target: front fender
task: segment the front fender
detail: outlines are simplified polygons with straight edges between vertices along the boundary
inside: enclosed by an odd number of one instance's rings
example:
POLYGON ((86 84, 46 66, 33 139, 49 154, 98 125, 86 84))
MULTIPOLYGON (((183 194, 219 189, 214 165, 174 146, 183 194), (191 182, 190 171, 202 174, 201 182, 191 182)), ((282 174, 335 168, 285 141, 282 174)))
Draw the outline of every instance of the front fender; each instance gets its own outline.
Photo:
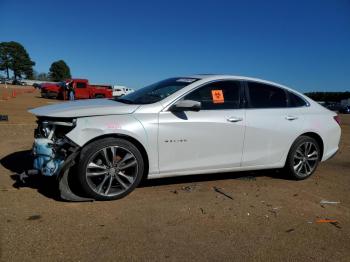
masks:
POLYGON ((108 115, 102 116, 82 117, 77 119, 76 127, 70 132, 65 135, 79 146, 82 147, 90 141, 98 137, 110 134, 119 134, 126 135, 132 137, 137 140, 146 148, 148 147, 147 135, 143 127, 140 122, 130 115, 108 115))
POLYGON ((147 153, 149 164, 149 174, 158 173, 158 155, 155 147, 156 143, 150 144, 148 135, 140 121, 135 118, 132 114, 126 114, 124 115, 110 115, 100 116, 82 117, 77 119, 76 127, 70 132, 66 134, 67 137, 79 146, 83 147, 90 141, 101 136, 116 135, 126 135, 138 141, 143 147, 147 153))

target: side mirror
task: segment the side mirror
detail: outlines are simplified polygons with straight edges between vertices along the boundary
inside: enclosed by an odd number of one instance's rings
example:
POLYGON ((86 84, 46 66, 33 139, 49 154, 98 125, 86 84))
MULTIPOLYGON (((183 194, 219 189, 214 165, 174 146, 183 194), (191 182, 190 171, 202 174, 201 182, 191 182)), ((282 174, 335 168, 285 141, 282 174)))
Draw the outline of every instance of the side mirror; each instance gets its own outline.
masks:
POLYGON ((175 112, 190 111, 199 111, 201 108, 201 102, 196 101, 192 100, 181 100, 173 104, 169 109, 169 111, 175 112))

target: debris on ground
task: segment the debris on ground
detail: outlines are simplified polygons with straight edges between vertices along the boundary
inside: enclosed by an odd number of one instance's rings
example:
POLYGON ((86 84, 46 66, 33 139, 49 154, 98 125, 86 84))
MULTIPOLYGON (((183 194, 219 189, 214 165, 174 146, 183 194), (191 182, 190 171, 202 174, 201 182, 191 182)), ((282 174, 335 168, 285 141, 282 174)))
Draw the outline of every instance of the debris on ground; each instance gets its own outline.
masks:
POLYGON ((186 192, 190 192, 194 191, 197 186, 196 184, 192 184, 194 185, 185 186, 184 185, 181 189, 186 192))
POLYGON ((213 188, 215 192, 219 193, 232 200, 233 200, 233 197, 229 195, 223 191, 221 191, 223 190, 215 186, 213 188))
POLYGON ((171 190, 170 192, 174 194, 178 194, 178 191, 176 190, 171 190))
POLYGON ((295 231, 295 230, 296 229, 292 228, 287 230, 284 232, 289 233, 295 231))
POLYGON ((202 214, 206 214, 206 213, 203 208, 200 208, 200 210, 202 214))
POLYGON ((315 222, 317 223, 328 223, 334 226, 339 229, 343 228, 340 226, 338 221, 334 219, 320 219, 315 222))
POLYGON ((317 223, 334 223, 339 222, 337 220, 333 219, 320 219, 315 222, 317 223))
POLYGON ((0 121, 8 121, 8 115, 0 115, 0 121))
POLYGON ((277 212, 274 210, 268 210, 268 212, 272 213, 276 218, 277 216, 277 212))
POLYGON ((39 215, 33 215, 29 217, 28 216, 27 220, 37 220, 41 218, 41 216, 39 215))
POLYGON ((343 228, 339 225, 339 223, 338 222, 331 222, 329 223, 339 229, 343 228))
POLYGON ((338 204, 341 202, 339 201, 333 201, 321 200, 320 203, 321 205, 330 204, 338 204))

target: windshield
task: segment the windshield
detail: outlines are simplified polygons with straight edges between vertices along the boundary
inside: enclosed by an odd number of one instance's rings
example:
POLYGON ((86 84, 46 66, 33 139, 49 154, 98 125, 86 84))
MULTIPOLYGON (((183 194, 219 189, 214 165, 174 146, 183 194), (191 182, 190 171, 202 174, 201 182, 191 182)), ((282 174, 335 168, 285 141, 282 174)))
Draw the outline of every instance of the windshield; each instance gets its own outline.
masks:
POLYGON ((165 80, 164 80, 145 87, 135 91, 135 92, 126 95, 120 98, 114 100, 124 103, 133 104, 149 104, 153 103, 158 102, 169 96, 179 90, 189 85, 198 80, 194 78, 170 78, 165 80))

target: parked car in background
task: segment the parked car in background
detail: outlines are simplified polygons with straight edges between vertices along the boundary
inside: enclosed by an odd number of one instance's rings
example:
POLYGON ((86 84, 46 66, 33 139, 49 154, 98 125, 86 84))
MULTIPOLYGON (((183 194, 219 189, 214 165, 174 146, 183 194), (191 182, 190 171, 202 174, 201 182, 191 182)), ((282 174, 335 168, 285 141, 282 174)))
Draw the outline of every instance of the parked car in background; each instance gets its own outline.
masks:
POLYGON ((5 78, 5 83, 8 84, 12 84, 13 80, 14 79, 7 78, 6 80, 5 78))
POLYGON ((68 93, 67 85, 70 84, 72 85, 75 92, 75 99, 80 99, 103 98, 112 98, 112 91, 111 86, 107 85, 103 85, 89 84, 89 81, 86 79, 69 79, 64 82, 58 83, 47 83, 41 85, 41 93, 42 97, 49 98, 56 98, 66 100, 69 98, 68 93))
POLYGON ((118 97, 129 94, 133 92, 134 92, 134 90, 125 86, 115 85, 113 87, 113 97, 118 97))
POLYGON ((339 113, 346 114, 350 114, 350 106, 346 106, 342 107, 339 111, 339 113))
POLYGON ((61 89, 65 89, 65 83, 51 83, 47 82, 40 85, 41 95, 44 98, 62 98, 58 96, 61 94, 61 89))
POLYGON ((328 109, 332 111, 338 112, 342 107, 340 103, 334 102, 329 102, 324 105, 327 109, 328 109))
POLYGON ((28 84, 24 81, 20 79, 15 79, 12 81, 12 85, 20 85, 23 86, 28 84))
POLYGON ((33 83, 33 87, 37 89, 41 89, 41 84, 37 83, 33 83))
MULTIPOLYGON (((179 77, 167 79, 138 90, 121 98, 70 102, 41 107, 29 111, 38 117, 33 150, 35 169, 43 175, 50 176, 58 176, 63 182, 70 167, 76 163, 73 174, 86 195, 97 200, 108 200, 122 198, 134 190, 143 177, 153 178, 197 174, 226 172, 263 169, 284 168, 285 174, 297 180, 306 179, 314 173, 320 161, 324 161, 332 157, 338 150, 341 131, 337 114, 327 109, 293 89, 271 82, 253 78, 221 75, 196 75, 188 77, 179 77)), ((66 190, 68 186, 60 186, 61 194, 66 190)))

